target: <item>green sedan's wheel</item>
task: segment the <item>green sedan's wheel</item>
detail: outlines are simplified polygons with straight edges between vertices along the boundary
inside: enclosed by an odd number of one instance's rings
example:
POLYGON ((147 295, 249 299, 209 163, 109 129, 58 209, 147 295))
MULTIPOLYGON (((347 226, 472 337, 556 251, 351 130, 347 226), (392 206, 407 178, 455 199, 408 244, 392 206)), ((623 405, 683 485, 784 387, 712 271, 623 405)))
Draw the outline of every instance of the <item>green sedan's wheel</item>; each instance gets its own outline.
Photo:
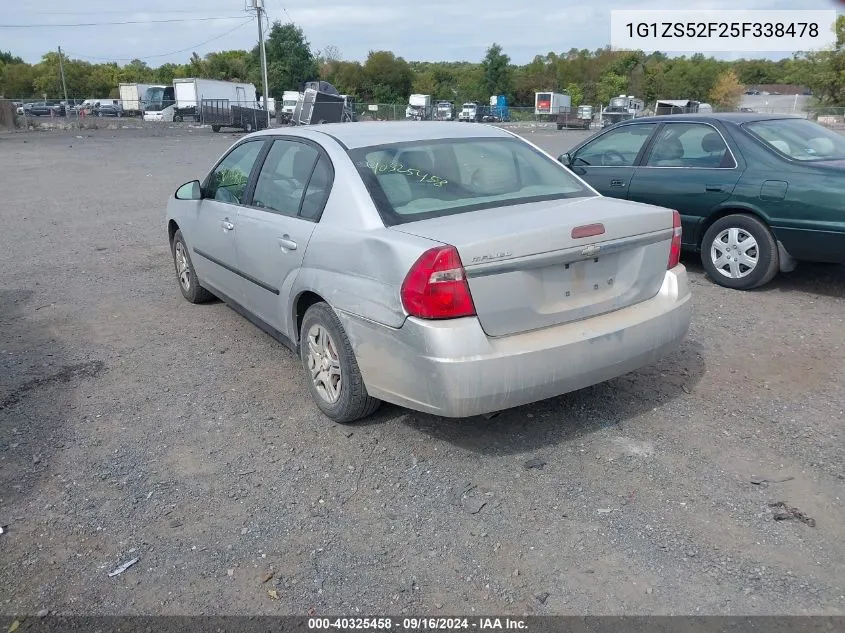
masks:
POLYGON ((778 272, 779 262, 776 242, 767 226, 755 217, 743 214, 735 214, 717 220, 707 231, 702 242, 701 251, 702 264, 713 281, 724 287, 741 290, 748 290, 767 284, 778 272))
POLYGON ((368 416, 378 409, 380 401, 369 396, 365 386, 349 340, 338 317, 328 304, 321 302, 313 305, 306 311, 302 324, 300 342, 300 355, 305 370, 308 387, 317 406, 326 416, 338 423, 349 423, 368 416))

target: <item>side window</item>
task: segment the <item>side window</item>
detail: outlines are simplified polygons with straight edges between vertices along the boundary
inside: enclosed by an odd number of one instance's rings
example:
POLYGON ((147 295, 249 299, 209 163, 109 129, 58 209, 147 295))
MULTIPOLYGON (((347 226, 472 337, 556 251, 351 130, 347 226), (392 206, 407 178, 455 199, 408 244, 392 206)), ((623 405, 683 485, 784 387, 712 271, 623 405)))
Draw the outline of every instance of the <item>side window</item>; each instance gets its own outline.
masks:
POLYGON ((633 166, 637 156, 655 129, 657 124, 641 124, 627 125, 619 129, 608 132, 586 145, 577 152, 574 161, 575 165, 598 166, 633 166))
POLYGON ((268 153, 259 175, 251 205, 294 217, 298 214, 308 182, 318 156, 317 150, 307 144, 288 140, 276 140, 268 153))
POLYGON ((321 156, 318 161, 315 167, 304 196, 301 207, 300 216, 305 219, 312 220, 317 220, 322 212, 324 205, 330 191, 332 174, 331 169, 326 158, 321 156))
POLYGON ((264 143, 262 140, 246 142, 234 148, 213 171, 210 177, 204 193, 204 197, 227 203, 238 204, 242 202, 251 171, 264 143))
POLYGON ((735 168, 735 163, 721 135, 712 126, 696 123, 669 123, 660 134, 651 151, 646 164, 652 167, 724 168, 735 168))

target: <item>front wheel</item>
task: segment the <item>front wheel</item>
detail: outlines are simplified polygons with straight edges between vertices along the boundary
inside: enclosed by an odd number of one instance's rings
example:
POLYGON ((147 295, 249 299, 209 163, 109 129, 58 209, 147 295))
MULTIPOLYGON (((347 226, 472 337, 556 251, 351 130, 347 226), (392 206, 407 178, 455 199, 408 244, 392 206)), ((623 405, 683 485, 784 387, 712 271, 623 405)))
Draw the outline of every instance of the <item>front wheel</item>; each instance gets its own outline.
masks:
POLYGON ((182 235, 181 230, 177 230, 174 236, 171 247, 176 271, 180 289, 184 298, 191 303, 197 304, 206 302, 212 299, 214 296, 201 286, 194 270, 187 246, 182 235))
POLYGON ((220 131, 221 127, 220 125, 212 125, 211 128, 214 133, 216 133, 220 131))
POLYGON ((779 267, 779 260, 776 242, 769 228, 760 220, 754 216, 742 214, 735 214, 718 219, 706 232, 701 245, 701 259, 708 276, 719 285, 738 290, 748 290, 759 287, 769 282, 777 274, 779 267))
POLYGON ((379 408, 380 401, 368 395, 349 340, 336 314, 327 303, 319 302, 309 308, 303 318, 300 340, 300 353, 309 390, 319 409, 328 417, 337 423, 349 423, 369 416, 379 408))

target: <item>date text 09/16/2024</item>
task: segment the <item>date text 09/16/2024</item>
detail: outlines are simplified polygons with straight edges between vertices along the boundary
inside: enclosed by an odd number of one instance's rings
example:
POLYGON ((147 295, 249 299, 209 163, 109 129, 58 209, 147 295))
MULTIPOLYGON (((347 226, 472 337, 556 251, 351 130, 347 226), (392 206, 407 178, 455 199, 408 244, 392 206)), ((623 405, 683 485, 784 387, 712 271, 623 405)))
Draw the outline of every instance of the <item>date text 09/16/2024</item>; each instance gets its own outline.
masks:
POLYGON ((470 630, 518 630, 527 633, 527 624, 524 620, 508 618, 488 617, 406 617, 402 618, 376 617, 339 617, 335 618, 325 617, 308 618, 308 629, 313 630, 340 631, 393 631, 470 630))

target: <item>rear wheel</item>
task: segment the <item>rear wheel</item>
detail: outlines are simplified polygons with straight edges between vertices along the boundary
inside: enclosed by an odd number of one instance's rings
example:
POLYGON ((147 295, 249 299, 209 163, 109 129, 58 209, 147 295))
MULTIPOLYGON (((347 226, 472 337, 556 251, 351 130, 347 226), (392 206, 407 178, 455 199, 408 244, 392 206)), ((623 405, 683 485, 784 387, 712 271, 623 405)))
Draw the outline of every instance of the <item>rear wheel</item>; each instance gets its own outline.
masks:
POLYGON ((320 301, 309 308, 303 318, 300 340, 300 353, 309 390, 319 409, 328 417, 337 423, 349 423, 371 415, 380 407, 380 401, 369 396, 364 383, 348 338, 339 319, 328 304, 320 301))
POLYGON ((250 133, 254 130, 253 129, 252 123, 248 122, 244 124, 244 129, 246 133, 250 133))
POLYGON ((220 125, 212 125, 211 127, 212 131, 216 133, 220 131, 221 127, 220 125))
POLYGON ((701 257, 703 266, 713 281, 724 287, 741 290, 749 290, 766 284, 777 274, 779 266, 777 246, 769 228, 760 220, 753 216, 742 214, 735 214, 718 219, 707 231, 701 244, 701 257))

